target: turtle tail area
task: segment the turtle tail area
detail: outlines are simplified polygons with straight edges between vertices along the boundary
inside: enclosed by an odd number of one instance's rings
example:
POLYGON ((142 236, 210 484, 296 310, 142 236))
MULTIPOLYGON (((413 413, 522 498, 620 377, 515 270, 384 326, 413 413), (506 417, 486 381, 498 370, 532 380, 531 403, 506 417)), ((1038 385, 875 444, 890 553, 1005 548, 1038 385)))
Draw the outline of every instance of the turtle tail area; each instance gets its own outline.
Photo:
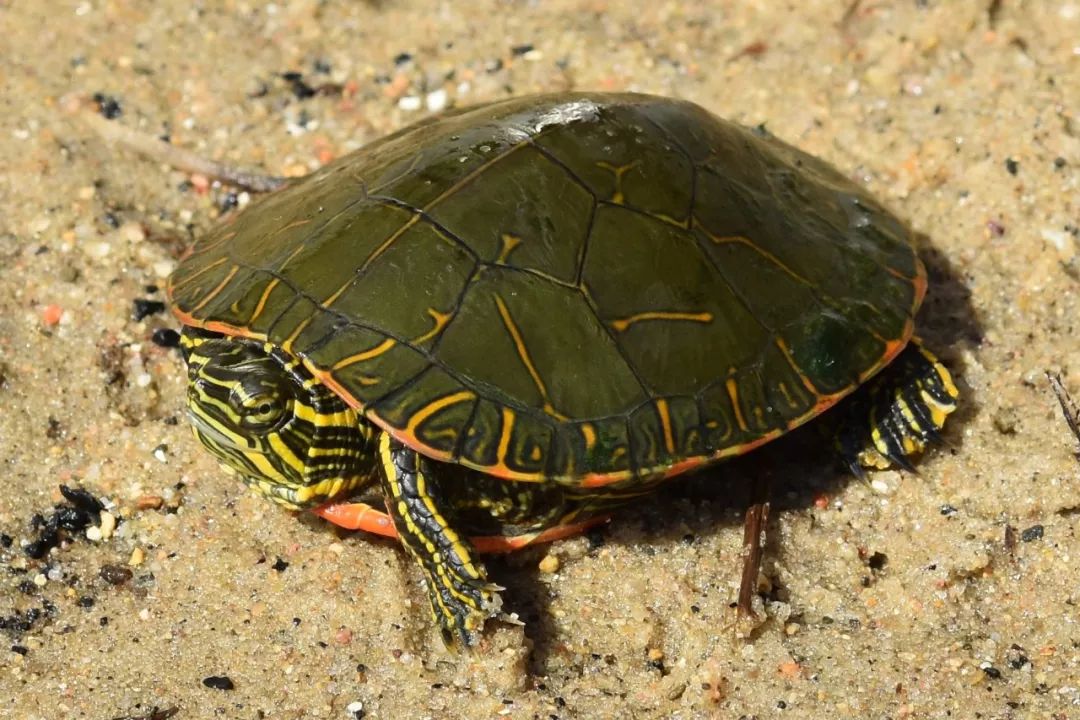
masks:
POLYGON ((890 364, 862 387, 839 409, 842 415, 836 441, 842 459, 856 476, 863 477, 865 468, 884 469, 893 465, 913 472, 909 458, 923 451, 928 443, 940 441, 940 432, 948 416, 956 409, 959 393, 947 368, 917 340, 913 340, 890 364))

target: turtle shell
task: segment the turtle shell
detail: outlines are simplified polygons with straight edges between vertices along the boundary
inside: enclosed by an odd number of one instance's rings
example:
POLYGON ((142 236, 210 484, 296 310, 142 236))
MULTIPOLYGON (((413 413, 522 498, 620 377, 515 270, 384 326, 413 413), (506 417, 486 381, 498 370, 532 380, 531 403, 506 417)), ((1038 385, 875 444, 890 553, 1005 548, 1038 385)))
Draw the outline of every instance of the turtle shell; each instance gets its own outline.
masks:
POLYGON ((719 119, 692 103, 643 95, 584 93, 524 97, 461 110, 419 123, 382 139, 258 201, 199 241, 171 276, 168 289, 174 311, 184 323, 231 335, 268 341, 301 358, 309 370, 375 423, 422 454, 508 479, 594 486, 656 478, 749 450, 816 416, 886 365, 907 344, 925 288, 925 273, 903 224, 834 168, 757 130, 719 119))

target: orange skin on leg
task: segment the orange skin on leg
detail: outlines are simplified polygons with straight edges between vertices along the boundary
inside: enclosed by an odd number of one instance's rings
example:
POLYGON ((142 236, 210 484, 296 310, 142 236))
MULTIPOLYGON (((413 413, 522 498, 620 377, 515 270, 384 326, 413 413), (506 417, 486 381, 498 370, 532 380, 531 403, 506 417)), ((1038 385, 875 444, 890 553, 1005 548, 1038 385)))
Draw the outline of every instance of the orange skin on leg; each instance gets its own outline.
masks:
MULTIPOLYGON (((485 554, 505 554, 531 545, 549 542, 575 536, 609 521, 610 516, 601 515, 578 522, 548 528, 542 531, 514 536, 485 536, 471 537, 470 542, 477 552, 485 554)), ((340 527, 352 530, 361 530, 388 538, 398 538, 397 533, 388 514, 365 503, 330 503, 311 509, 312 513, 340 527)))

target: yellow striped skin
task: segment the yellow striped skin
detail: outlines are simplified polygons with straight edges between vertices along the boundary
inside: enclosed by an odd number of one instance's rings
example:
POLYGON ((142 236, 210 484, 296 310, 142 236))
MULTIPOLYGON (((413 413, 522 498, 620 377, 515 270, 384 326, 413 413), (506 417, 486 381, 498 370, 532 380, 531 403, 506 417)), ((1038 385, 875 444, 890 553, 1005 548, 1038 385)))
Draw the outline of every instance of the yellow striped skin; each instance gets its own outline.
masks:
POLYGON ((837 440, 838 450, 854 474, 863 475, 862 468, 885 469, 894 466, 913 470, 908 458, 923 451, 930 442, 937 440, 949 414, 956 410, 959 393, 950 373, 919 341, 913 340, 886 371, 862 387, 842 409, 837 440))
POLYGON ((375 480, 374 428, 360 421, 355 411, 303 370, 299 362, 272 347, 248 341, 217 337, 186 328, 180 339, 189 366, 188 413, 195 436, 227 466, 239 473, 250 486, 279 504, 291 509, 305 509, 363 489, 375 480))

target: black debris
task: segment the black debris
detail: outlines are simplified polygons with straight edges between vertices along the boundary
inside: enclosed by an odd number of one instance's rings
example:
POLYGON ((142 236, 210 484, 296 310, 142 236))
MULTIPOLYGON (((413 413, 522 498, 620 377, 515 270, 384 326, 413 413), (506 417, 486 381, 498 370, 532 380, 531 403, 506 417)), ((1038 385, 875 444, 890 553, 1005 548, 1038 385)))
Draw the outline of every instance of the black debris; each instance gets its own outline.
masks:
POLYGON ((271 567, 274 570, 278 572, 283 572, 289 567, 289 563, 285 561, 279 557, 276 557, 275 561, 271 567))
POLYGON ((47 426, 45 432, 47 438, 53 440, 60 439, 64 433, 63 428, 59 420, 50 415, 47 420, 47 426))
POLYGON ((1005 166, 1007 171, 1011 175, 1015 176, 1018 174, 1019 166, 1019 162, 1013 158, 1008 158, 1005 162, 1005 166))
POLYGON ((1011 669, 1020 669, 1026 665, 1030 665, 1030 660, 1026 654, 1025 649, 1016 644, 1012 644, 1006 652, 1006 660, 1011 669))
POLYGON ((236 208, 239 204, 239 197, 238 193, 234 191, 230 191, 225 194, 218 203, 219 207, 219 211, 223 214, 236 208))
POLYGON ((522 44, 511 47, 511 51, 512 55, 519 57, 533 51, 535 48, 533 44, 522 44))
POLYGON ((132 319, 137 322, 142 320, 149 316, 161 313, 166 309, 165 303, 161 301, 142 298, 137 298, 133 300, 132 315, 132 319))
POLYGON ((126 566, 114 564, 107 564, 102 566, 99 572, 100 577, 108 583, 114 585, 121 585, 131 580, 133 576, 133 572, 126 566))
POLYGON ((235 688, 234 684, 228 676, 208 676, 202 680, 202 684, 209 688, 228 691, 235 688))
POLYGON ((151 338, 152 342, 160 347, 173 348, 178 347, 180 343, 180 334, 176 331, 170 328, 158 328, 152 332, 151 338))
POLYGON ((304 81, 302 73, 294 71, 288 71, 280 74, 280 77, 288 83, 292 92, 297 99, 303 100, 312 97, 316 94, 316 90, 304 81))
POLYGON ((113 96, 99 92, 93 94, 92 99, 98 106, 100 114, 106 119, 111 120, 118 118, 122 115, 122 109, 119 100, 113 96))
POLYGON ((410 63, 413 59, 413 55, 407 52, 402 52, 394 57, 393 61, 395 65, 399 68, 410 63))
POLYGON ((1041 539, 1044 534, 1044 526, 1040 524, 1036 524, 1023 530, 1021 534, 1021 540, 1024 542, 1030 542, 1041 539))
POLYGON ((105 508, 98 500, 85 490, 71 488, 62 484, 59 489, 68 504, 57 504, 50 515, 35 514, 31 519, 31 528, 37 535, 37 539, 24 546, 25 554, 34 559, 41 559, 54 547, 58 546, 68 535, 82 530, 100 520, 99 514, 105 508))

